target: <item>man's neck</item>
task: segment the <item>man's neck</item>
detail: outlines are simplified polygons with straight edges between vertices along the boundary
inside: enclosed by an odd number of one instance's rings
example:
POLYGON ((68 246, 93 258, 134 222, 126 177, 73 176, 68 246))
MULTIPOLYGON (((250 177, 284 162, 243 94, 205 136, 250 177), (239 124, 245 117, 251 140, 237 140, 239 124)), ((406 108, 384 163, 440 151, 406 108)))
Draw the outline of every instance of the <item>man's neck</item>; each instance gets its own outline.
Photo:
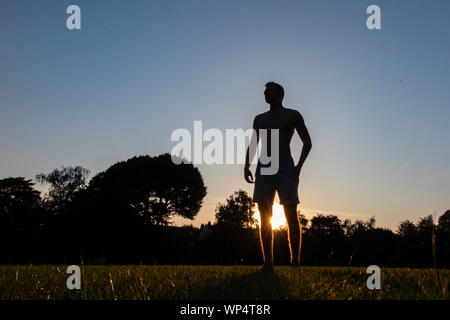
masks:
POLYGON ((277 102, 277 103, 270 104, 270 111, 277 111, 282 109, 283 107, 281 102, 277 102))

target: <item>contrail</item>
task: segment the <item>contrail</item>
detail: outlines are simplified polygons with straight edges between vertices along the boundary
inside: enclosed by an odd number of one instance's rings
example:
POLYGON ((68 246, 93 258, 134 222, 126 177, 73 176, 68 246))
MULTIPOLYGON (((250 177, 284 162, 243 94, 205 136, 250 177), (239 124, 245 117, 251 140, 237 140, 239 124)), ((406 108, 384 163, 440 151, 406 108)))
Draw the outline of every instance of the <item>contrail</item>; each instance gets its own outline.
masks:
POLYGON ((406 162, 401 168, 402 169, 406 168, 409 164, 416 160, 422 155, 425 153, 423 151, 421 152, 406 162))

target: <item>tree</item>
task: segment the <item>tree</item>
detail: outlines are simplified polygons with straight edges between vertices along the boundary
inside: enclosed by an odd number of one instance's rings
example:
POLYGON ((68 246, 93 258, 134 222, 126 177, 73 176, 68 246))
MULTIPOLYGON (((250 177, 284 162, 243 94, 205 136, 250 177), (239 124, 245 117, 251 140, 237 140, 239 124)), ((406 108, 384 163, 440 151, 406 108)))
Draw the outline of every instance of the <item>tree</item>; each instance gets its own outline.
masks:
POLYGON ((319 214, 311 219, 311 225, 309 231, 317 233, 321 235, 334 236, 340 236, 344 234, 344 230, 341 221, 337 216, 331 215, 325 215, 319 214))
POLYGON ((192 220, 200 210, 203 200, 206 195, 206 188, 199 170, 192 165, 187 163, 175 164, 170 154, 166 153, 156 157, 142 156, 134 157, 126 161, 119 162, 94 177, 89 184, 88 191, 94 195, 97 202, 112 213, 120 209, 123 213, 130 212, 151 225, 167 225, 172 216, 177 215, 192 220))
POLYGON ((36 226, 40 218, 37 214, 39 206, 40 196, 40 192, 33 188, 34 183, 22 177, 16 178, 8 178, 0 180, 0 223, 1 227, 8 231, 20 229, 24 230, 32 228, 36 226))
POLYGON ((423 267, 427 266, 431 266, 433 262, 432 258, 433 242, 434 232, 436 227, 433 221, 432 214, 427 216, 419 219, 416 225, 417 232, 415 237, 410 240, 413 244, 414 253, 416 260, 414 264, 423 267))
POLYGON ((301 227, 306 229, 308 226, 309 221, 306 217, 305 215, 300 213, 300 210, 298 210, 298 215, 300 222, 301 227))
POLYGON ((450 234, 450 210, 447 210, 443 215, 439 217, 438 222, 438 231, 442 233, 449 234, 450 234))
POLYGON ((85 188, 88 176, 90 171, 87 169, 80 166, 72 167, 63 167, 60 169, 55 169, 51 172, 47 174, 41 173, 36 176, 36 180, 42 184, 49 184, 50 188, 48 194, 49 201, 53 208, 57 210, 62 208, 73 200, 77 192, 85 188))
POLYGON ((365 222, 361 220, 357 220, 352 224, 350 219, 345 219, 343 225, 345 232, 348 236, 354 236, 375 229, 375 226, 376 222, 375 217, 371 217, 368 221, 365 222))
POLYGON ((211 250, 214 254, 219 256, 219 264, 255 263, 259 255, 257 231, 253 228, 257 221, 254 217, 253 202, 251 197, 244 190, 235 191, 235 192, 227 198, 225 204, 219 203, 216 209, 216 223, 213 228, 213 232, 210 239, 211 243, 214 244, 214 250, 211 250))
POLYGON ((244 228, 253 227, 257 222, 254 216, 254 211, 253 209, 254 205, 251 197, 243 190, 239 190, 230 195, 225 204, 219 203, 216 209, 216 222, 219 224, 225 224, 239 228, 244 228))
POLYGON ((37 206, 40 199, 40 192, 33 188, 34 183, 31 182, 31 180, 26 180, 22 176, 17 178, 8 178, 0 180, 0 213, 5 214, 16 211, 22 211, 37 206))
POLYGON ((443 215, 439 217, 438 223, 437 234, 437 241, 436 245, 437 249, 437 255, 438 261, 442 264, 440 265, 449 266, 450 264, 450 210, 447 210, 443 215))
POLYGON ((302 241, 305 245, 302 250, 303 259, 309 260, 311 259, 318 264, 326 264, 337 263, 342 260, 344 246, 344 227, 340 219, 334 215, 326 215, 318 214, 311 219, 311 224, 302 241))
POLYGON ((17 178, 8 178, 0 180, 0 253, 0 263, 22 262, 26 259, 33 259, 33 255, 38 252, 39 240, 39 233, 42 221, 42 216, 40 210, 40 192, 34 189, 31 180, 27 180, 21 176, 17 178))
POLYGON ((409 239, 416 236, 418 231, 416 225, 412 222, 409 220, 405 220, 400 222, 398 227, 397 230, 397 234, 401 237, 406 238, 404 239, 409 239))
POLYGON ((420 234, 425 238, 429 238, 431 239, 432 230, 433 230, 435 226, 434 224, 432 215, 428 215, 428 216, 421 218, 420 218, 418 223, 417 224, 417 229, 419 233, 420 234))

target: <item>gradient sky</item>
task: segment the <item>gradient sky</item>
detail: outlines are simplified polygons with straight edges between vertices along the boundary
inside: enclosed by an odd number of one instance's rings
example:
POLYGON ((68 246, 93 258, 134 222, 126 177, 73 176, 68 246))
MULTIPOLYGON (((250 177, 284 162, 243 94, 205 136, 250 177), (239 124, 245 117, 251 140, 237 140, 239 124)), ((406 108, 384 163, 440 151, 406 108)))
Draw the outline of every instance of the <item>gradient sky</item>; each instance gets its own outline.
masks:
MULTIPOLYGON (((375 216, 378 226, 395 228, 402 219, 414 220, 435 212, 439 216, 450 207, 450 32, 450 1, 317 1, 205 1, 186 0, 180 1, 90 1, 75 0, 34 1, 0 0, 0 177, 21 176, 33 179, 38 172, 47 172, 63 165, 81 165, 91 170, 91 177, 116 162, 142 154, 155 155, 170 151, 175 144, 170 141, 171 132, 177 128, 193 129, 193 120, 203 120, 203 128, 250 128, 255 115, 268 110, 263 95, 265 81, 276 81, 283 85, 286 93, 284 105, 301 111, 312 138, 313 148, 301 172, 300 187, 301 210, 308 216, 318 213, 334 213, 341 218, 364 219, 375 216), (82 31, 69 31, 66 27, 66 9, 71 3, 81 6, 82 31), (381 6, 382 29, 371 31, 366 28, 366 9, 371 3, 381 6)), ((214 220, 214 208, 234 191, 242 188, 252 194, 252 185, 245 184, 242 165, 201 165, 200 169, 209 190, 203 207, 194 221, 194 225, 214 220)), ((296 135, 292 143, 294 158, 299 158, 300 141, 296 135)), ((182 219, 175 219, 175 224, 192 223, 182 219)))

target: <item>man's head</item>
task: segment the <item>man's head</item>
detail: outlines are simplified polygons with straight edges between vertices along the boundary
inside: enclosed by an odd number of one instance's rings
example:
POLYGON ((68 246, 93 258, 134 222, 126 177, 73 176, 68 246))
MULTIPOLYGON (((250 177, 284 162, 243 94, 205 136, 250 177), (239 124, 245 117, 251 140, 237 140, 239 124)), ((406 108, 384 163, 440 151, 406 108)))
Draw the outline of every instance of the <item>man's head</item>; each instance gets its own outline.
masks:
POLYGON ((265 84, 265 89, 264 93, 266 102, 270 104, 275 103, 281 103, 284 97, 284 91, 283 87, 279 84, 274 82, 269 82, 265 84))

